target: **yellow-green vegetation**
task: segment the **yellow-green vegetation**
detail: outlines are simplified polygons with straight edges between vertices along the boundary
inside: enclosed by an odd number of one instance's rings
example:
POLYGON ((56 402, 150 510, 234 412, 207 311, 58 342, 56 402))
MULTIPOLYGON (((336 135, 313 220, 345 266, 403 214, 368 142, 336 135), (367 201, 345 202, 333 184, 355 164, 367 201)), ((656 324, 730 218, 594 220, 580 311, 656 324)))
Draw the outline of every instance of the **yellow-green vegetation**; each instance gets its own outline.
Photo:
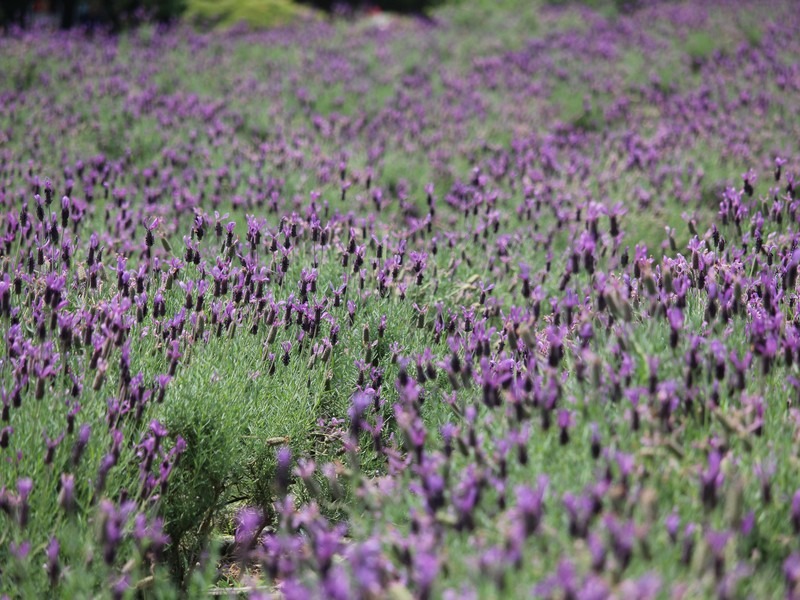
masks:
POLYGON ((296 19, 311 14, 308 10, 289 0, 189 0, 185 14, 185 18, 194 23, 203 27, 218 26, 227 27, 243 23, 252 28, 266 28, 285 25, 296 19))

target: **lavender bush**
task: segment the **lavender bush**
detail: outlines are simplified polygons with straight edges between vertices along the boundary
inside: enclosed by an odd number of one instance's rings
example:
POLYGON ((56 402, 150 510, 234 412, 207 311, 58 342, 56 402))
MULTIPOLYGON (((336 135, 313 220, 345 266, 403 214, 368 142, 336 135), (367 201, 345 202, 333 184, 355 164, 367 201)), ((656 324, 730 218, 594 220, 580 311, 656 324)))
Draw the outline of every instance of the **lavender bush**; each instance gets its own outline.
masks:
POLYGON ((639 3, 636 10, 508 3, 492 11, 480 3, 443 6, 428 20, 313 21, 260 33, 240 29, 211 33, 147 26, 118 37, 33 29, 0 37, 0 332, 0 593, 7 597, 196 597, 226 589, 260 598, 591 598, 800 597, 800 319, 797 314, 800 104, 800 17, 791 2, 639 3))

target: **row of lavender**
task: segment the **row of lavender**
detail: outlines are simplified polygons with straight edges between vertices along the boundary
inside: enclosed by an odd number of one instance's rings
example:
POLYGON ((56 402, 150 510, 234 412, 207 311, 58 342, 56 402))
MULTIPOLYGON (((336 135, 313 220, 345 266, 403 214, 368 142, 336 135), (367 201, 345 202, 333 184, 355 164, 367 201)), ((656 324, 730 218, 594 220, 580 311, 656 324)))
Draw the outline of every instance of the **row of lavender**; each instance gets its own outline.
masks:
POLYGON ((764 6, 664 4, 612 19, 579 8, 542 10, 540 36, 496 40, 460 25, 458 7, 442 11, 437 25, 397 22, 390 28, 316 23, 265 33, 198 34, 185 30, 142 30, 121 38, 19 31, 0 40, 0 200, 2 207, 0 503, 0 592, 15 597, 199 593, 233 575, 256 596, 298 598, 528 596, 572 598, 800 595, 800 479, 797 475, 800 325, 796 315, 800 66, 797 16, 788 2, 764 6), (221 558, 212 539, 228 530, 234 539, 221 558))

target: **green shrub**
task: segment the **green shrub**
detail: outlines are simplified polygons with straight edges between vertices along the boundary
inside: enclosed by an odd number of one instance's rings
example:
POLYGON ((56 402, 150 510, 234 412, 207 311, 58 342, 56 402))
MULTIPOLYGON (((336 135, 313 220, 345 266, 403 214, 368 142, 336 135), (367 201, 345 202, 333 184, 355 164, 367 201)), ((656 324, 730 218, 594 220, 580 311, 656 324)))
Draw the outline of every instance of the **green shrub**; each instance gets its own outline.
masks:
POLYGON ((229 26, 242 23, 254 28, 266 28, 283 25, 297 18, 303 14, 303 10, 290 0, 188 0, 188 6, 185 14, 188 19, 201 26, 207 27, 220 26, 229 26))

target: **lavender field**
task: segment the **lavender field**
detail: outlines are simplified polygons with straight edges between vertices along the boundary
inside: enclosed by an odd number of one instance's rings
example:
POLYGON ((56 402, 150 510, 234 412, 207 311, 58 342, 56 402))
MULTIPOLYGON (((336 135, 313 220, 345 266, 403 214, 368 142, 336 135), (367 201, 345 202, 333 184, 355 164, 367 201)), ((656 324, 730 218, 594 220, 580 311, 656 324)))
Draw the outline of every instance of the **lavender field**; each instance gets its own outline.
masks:
POLYGON ((41 25, 0 35, 0 395, 0 598, 196 598, 222 596, 287 599, 541 598, 567 600, 717 598, 800 598, 800 18, 795 1, 642 2, 634 12, 620 12, 613 3, 447 2, 426 19, 382 15, 349 20, 311 18, 266 31, 147 25, 118 34, 53 31, 41 25))

